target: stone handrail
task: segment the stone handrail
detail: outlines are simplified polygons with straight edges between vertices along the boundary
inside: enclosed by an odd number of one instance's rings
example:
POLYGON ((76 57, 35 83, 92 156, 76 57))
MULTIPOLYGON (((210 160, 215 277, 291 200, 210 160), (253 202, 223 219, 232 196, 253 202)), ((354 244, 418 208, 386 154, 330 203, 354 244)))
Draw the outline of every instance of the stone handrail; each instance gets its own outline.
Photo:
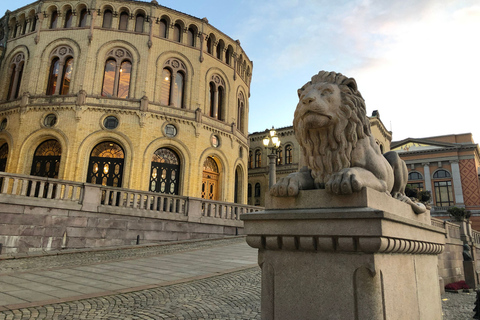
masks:
POLYGON ((254 206, 237 204, 236 203, 220 202, 211 200, 201 199, 202 205, 202 216, 207 217, 212 217, 226 219, 236 220, 240 220, 240 215, 244 213, 258 211, 263 210, 263 208, 254 206))
POLYGON ((75 182, 56 179, 39 177, 27 175, 13 174, 0 172, 0 183, 1 187, 0 192, 4 194, 29 197, 70 201, 79 203, 82 200, 84 191, 83 184, 75 182))
POLYGON ((136 190, 132 190, 120 188, 102 186, 100 189, 102 192, 101 205, 135 209, 151 210, 156 211, 175 213, 183 215, 187 215, 186 209, 187 205, 187 197, 163 194, 136 190))
POLYGON ((445 227, 445 223, 444 221, 439 219, 431 218, 431 222, 432 226, 438 227, 444 229, 445 227))
POLYGON ((149 216, 161 218, 213 224, 223 224, 239 226, 244 224, 240 219, 240 214, 249 212, 263 210, 261 207, 182 196, 164 194, 152 192, 113 187, 48 178, 0 172, 0 195, 5 195, 4 199, 13 203, 18 203, 18 197, 23 198, 22 203, 30 205, 50 206, 46 201, 56 201, 51 206, 93 212, 118 213, 136 216, 149 216))

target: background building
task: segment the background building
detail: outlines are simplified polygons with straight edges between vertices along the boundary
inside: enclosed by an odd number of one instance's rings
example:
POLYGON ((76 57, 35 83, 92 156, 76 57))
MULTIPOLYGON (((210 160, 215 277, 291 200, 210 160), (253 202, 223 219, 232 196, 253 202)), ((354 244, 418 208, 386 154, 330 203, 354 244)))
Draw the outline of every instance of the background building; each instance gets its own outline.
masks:
MULTIPOLYGON (((248 165, 248 204, 252 205, 265 206, 265 194, 268 190, 268 154, 270 151, 266 150, 263 144, 263 139, 269 132, 268 128, 266 131, 253 133, 249 135, 250 147, 248 165)), ((277 180, 299 170, 300 167, 304 166, 303 157, 299 144, 294 134, 293 126, 276 129, 281 145, 277 153, 276 176, 277 180)), ((390 151, 390 144, 392 137, 392 133, 386 129, 380 118, 379 112, 375 110, 369 118, 371 130, 372 134, 383 153, 390 151)))
POLYGON ((44 0, 5 14, 0 21, 0 170, 12 173, 25 174, 119 187, 242 203, 246 203, 248 147, 248 102, 253 65, 239 43, 209 24, 206 18, 201 19, 158 5, 156 1, 150 2, 113 0, 79 1, 44 0))
POLYGON ((474 141, 471 133, 465 134, 450 135, 422 138, 410 138, 392 143, 391 148, 397 152, 406 163, 409 171, 409 184, 418 189, 431 191, 433 204, 431 212, 433 216, 448 217, 447 210, 451 206, 464 207, 474 215, 471 219, 474 229, 480 230, 480 184, 479 180, 480 164, 479 147, 474 141))

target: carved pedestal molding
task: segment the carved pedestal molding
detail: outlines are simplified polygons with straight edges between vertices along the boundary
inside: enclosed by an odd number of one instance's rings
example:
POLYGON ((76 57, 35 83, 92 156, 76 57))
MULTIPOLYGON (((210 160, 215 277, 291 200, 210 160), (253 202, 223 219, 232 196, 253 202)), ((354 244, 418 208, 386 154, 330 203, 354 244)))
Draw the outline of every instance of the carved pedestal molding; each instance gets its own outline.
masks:
POLYGON ((301 191, 297 198, 276 198, 267 196, 267 207, 265 211, 243 215, 247 244, 259 250, 259 264, 262 269, 262 319, 442 319, 437 255, 443 251, 445 238, 444 230, 431 225, 429 212, 417 216, 409 206, 386 195, 366 188, 358 194, 350 196, 333 196, 322 190, 301 191))

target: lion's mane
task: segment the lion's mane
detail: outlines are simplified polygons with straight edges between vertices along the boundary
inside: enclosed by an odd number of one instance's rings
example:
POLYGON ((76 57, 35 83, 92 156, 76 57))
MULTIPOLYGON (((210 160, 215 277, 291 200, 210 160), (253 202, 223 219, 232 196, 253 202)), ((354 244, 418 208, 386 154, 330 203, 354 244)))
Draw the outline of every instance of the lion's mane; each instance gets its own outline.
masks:
POLYGON ((316 184, 322 185, 327 182, 330 176, 344 168, 351 167, 352 150, 356 147, 358 140, 371 135, 370 124, 366 116, 366 111, 365 102, 357 88, 356 81, 352 78, 348 78, 340 73, 332 72, 320 71, 317 75, 313 76, 310 82, 306 83, 298 92, 308 89, 312 85, 323 82, 325 82, 338 85, 341 93, 341 104, 335 112, 335 125, 324 128, 318 128, 318 130, 309 130, 303 125, 298 106, 295 112, 293 124, 296 138, 302 148, 307 166, 311 169, 312 175, 316 184))

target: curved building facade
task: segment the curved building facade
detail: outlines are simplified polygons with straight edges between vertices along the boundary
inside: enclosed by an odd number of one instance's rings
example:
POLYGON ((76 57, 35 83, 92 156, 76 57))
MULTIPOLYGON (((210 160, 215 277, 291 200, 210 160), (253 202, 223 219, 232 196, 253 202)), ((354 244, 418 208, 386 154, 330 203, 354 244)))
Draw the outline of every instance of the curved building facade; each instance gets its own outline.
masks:
POLYGON ((206 18, 201 19, 158 5, 156 1, 96 0, 76 1, 43 0, 7 13, 0 20, 0 170, 12 173, 25 174, 112 186, 240 203, 247 203, 248 121, 248 101, 253 64, 242 49, 240 44, 209 24, 206 18))

